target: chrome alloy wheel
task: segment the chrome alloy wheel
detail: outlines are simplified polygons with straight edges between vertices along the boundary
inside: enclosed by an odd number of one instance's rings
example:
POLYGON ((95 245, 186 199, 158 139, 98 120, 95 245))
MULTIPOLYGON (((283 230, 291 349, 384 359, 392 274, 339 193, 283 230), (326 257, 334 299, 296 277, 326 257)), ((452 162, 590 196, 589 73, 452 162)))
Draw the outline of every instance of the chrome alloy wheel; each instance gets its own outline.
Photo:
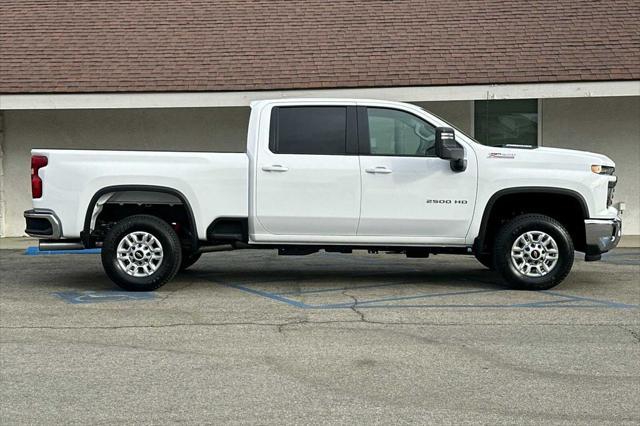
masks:
POLYGON ((559 258, 559 253, 557 243, 549 234, 539 231, 529 231, 519 236, 515 241, 511 250, 511 260, 516 269, 522 274, 528 277, 543 277, 553 270, 557 263, 559 258))
POLYGON ((117 262, 122 271, 131 276, 136 277, 147 277, 153 274, 161 264, 163 259, 163 249, 161 244, 158 239, 148 232, 140 231, 136 231, 130 233, 121 239, 117 248, 117 262))

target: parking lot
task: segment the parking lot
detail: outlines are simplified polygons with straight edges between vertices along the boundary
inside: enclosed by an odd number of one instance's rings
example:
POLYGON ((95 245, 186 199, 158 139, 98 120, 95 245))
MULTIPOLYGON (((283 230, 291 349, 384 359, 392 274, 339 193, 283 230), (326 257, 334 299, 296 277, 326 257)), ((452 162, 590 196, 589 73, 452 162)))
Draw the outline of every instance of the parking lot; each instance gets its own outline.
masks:
POLYGON ((319 254, 286 258, 268 250, 209 254, 156 293, 126 293, 118 291, 103 273, 98 254, 28 255, 22 250, 0 251, 1 297, 1 418, 3 424, 196 422, 212 424, 227 423, 340 423, 375 424, 379 423, 590 424, 640 423, 640 249, 618 249, 602 262, 586 263, 578 259, 569 278, 553 290, 538 293, 508 290, 498 285, 499 278, 470 257, 441 255, 421 260, 386 254, 319 254))

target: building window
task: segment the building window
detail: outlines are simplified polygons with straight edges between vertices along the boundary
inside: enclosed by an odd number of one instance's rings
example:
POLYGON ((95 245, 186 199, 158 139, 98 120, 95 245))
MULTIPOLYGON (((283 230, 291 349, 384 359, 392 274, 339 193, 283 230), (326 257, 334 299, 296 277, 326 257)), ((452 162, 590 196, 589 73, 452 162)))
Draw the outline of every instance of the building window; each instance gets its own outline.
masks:
POLYGON ((474 136, 476 140, 485 145, 496 146, 511 144, 537 146, 538 136, 538 99, 523 99, 516 100, 475 101, 474 122, 474 136))

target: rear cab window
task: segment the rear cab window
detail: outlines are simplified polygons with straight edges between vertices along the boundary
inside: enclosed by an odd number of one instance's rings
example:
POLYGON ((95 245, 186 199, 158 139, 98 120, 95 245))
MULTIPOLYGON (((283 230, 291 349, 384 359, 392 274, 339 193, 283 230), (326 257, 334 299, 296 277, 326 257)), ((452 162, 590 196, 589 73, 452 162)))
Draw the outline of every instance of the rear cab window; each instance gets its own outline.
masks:
POLYGON ((271 152, 278 154, 320 155, 343 155, 356 154, 357 148, 355 121, 355 108, 346 106, 287 106, 283 107, 273 107, 271 114, 271 120, 269 146, 271 152))

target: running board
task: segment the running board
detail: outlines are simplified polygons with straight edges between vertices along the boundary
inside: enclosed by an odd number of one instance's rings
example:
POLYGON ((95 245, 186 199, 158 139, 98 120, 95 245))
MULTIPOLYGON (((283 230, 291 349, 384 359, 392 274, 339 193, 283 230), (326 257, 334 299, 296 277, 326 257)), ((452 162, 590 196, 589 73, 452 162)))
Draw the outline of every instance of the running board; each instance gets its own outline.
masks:
POLYGON ((38 244, 39 251, 48 251, 71 250, 81 250, 86 249, 84 245, 81 241, 69 240, 40 240, 38 244))

